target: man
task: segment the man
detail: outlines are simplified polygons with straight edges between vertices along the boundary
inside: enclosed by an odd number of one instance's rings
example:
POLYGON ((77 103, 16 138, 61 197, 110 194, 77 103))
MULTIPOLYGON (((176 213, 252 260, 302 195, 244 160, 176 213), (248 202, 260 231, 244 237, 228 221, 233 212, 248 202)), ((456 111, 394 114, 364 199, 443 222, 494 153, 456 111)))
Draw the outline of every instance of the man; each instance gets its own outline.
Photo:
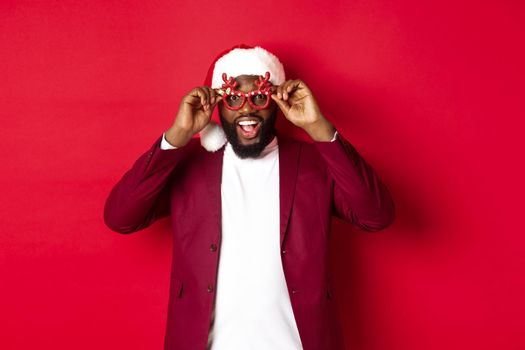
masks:
POLYGON ((387 227, 394 220, 394 204, 388 191, 371 168, 323 115, 310 89, 300 80, 285 80, 283 67, 277 57, 262 48, 240 45, 221 54, 211 67, 204 86, 194 88, 183 98, 173 124, 133 166, 116 185, 106 202, 104 219, 108 227, 118 232, 129 233, 144 229, 161 217, 171 215, 173 226, 173 256, 165 349, 306 349, 344 349, 327 268, 327 255, 331 215, 335 215, 364 230, 375 231, 387 227), (280 135, 274 126, 279 111, 292 123, 306 131, 312 139, 311 143, 295 141, 280 135), (222 128, 210 121, 216 106, 218 110, 222 128))

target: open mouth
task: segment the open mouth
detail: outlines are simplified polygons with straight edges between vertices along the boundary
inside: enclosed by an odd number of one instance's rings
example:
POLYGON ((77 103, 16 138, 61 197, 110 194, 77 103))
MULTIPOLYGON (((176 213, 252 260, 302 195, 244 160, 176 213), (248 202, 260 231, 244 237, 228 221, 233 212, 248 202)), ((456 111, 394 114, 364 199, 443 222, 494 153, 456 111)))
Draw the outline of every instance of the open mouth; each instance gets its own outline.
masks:
POLYGON ((248 139, 253 139, 257 137, 259 133, 261 126, 262 119, 258 117, 240 117, 236 122, 238 132, 243 138, 248 139))

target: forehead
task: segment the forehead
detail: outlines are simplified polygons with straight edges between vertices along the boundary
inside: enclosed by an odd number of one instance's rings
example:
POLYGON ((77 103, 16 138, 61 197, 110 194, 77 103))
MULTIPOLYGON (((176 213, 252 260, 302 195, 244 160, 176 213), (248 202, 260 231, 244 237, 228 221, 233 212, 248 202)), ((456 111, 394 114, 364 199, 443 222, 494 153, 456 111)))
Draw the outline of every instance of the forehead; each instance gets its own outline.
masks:
POLYGON ((235 78, 235 79, 238 83, 238 90, 243 91, 247 91, 252 90, 256 88, 255 81, 260 77, 256 75, 240 75, 235 78))

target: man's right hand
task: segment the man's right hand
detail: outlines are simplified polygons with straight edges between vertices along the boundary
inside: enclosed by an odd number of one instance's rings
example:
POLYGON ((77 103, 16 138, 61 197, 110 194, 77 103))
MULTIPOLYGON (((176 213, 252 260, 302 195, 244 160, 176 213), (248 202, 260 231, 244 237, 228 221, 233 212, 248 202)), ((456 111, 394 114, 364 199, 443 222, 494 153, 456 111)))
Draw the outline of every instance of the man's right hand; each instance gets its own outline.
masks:
POLYGON ((181 147, 187 144, 194 135, 202 130, 210 121, 213 110, 222 97, 209 87, 205 86, 193 88, 187 95, 185 95, 182 99, 178 112, 173 125, 165 134, 166 140, 172 145, 176 147, 181 147))

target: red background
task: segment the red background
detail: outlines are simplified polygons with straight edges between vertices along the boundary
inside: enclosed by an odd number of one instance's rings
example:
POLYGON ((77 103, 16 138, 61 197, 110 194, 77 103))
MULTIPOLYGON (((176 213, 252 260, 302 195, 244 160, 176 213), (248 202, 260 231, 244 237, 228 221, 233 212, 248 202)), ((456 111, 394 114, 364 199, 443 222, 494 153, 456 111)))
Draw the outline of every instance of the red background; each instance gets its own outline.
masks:
POLYGON ((302 78, 313 90, 324 113, 374 167, 391 190, 397 204, 397 222, 381 233, 364 233, 341 221, 334 222, 333 261, 341 315, 348 349, 525 349, 524 314, 525 237, 522 223, 524 204, 523 159, 524 95, 524 7, 520 1, 354 1, 224 2, 130 1, 3 1, 0 5, 0 112, 1 116, 0 277, 0 348, 5 349, 162 349, 167 306, 170 254, 169 220, 163 220, 147 230, 127 236, 110 232, 102 222, 103 203, 111 188, 133 162, 171 124, 183 94, 202 81, 215 54, 237 43, 261 44, 281 57, 291 78, 302 78))

